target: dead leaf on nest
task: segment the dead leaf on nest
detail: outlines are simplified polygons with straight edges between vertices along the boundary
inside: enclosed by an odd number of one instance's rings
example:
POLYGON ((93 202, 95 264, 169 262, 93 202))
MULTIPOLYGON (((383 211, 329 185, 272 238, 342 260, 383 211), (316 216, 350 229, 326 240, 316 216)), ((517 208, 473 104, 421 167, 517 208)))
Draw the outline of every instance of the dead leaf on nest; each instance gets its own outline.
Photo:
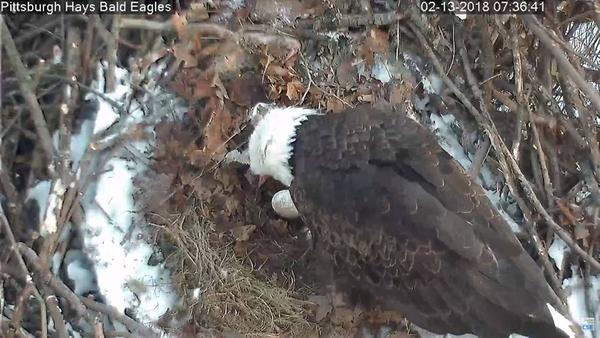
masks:
POLYGON ((576 224, 574 228, 574 236, 576 240, 580 240, 588 238, 590 236, 590 232, 587 226, 580 224, 576 224))
POLYGON ((256 225, 252 224, 248 224, 250 225, 245 225, 236 227, 231 230, 232 234, 236 241, 248 241, 253 232, 256 230, 256 225))
POLYGON ((340 326, 344 328, 351 328, 356 326, 359 324, 362 313, 362 310, 357 307, 353 309, 346 307, 336 307, 333 312, 331 316, 331 323, 335 325, 340 326))
POLYGON ((233 250, 236 256, 238 257, 242 257, 247 255, 248 251, 249 244, 248 241, 236 241, 234 244, 233 250))
POLYGON ((230 114, 221 107, 214 105, 211 114, 210 119, 205 128, 205 134, 203 151, 212 159, 219 160, 224 156, 227 150, 226 147, 227 138, 224 134, 231 129, 232 121, 230 114))
POLYGON ((205 20, 209 18, 209 16, 207 8, 207 4, 203 2, 192 2, 190 5, 190 9, 186 14, 187 18, 189 18, 191 22, 192 21, 201 21, 205 20))
POLYGON ((138 186, 142 186, 145 188, 140 190, 142 192, 139 198, 137 198, 137 202, 141 204, 145 211, 156 212, 165 203, 165 198, 169 195, 174 176, 173 174, 164 174, 157 174, 151 177, 143 177, 144 181, 138 186))
POLYGON ((342 63, 338 66, 336 71, 336 75, 338 82, 342 87, 349 88, 356 85, 357 79, 357 72, 356 68, 353 64, 352 59, 342 63))
POLYGON ((269 222, 269 226, 277 233, 281 235, 289 234, 288 224, 290 224, 286 221, 281 219, 276 219, 269 222))
POLYGON ((327 98, 326 103, 326 111, 329 112, 337 113, 341 112, 345 110, 346 106, 341 100, 335 97, 331 96, 327 98))
POLYGON ((214 179, 210 177, 206 176, 202 177, 194 176, 190 173, 186 173, 181 175, 182 183, 190 185, 193 189, 195 193, 197 198, 203 201, 209 201, 213 195, 221 191, 219 183, 214 179))
POLYGON ((325 318, 333 309, 330 297, 319 295, 313 295, 308 297, 308 301, 314 303, 316 307, 315 312, 315 322, 319 322, 325 318))
POLYGON ((293 102, 298 102, 300 99, 304 91, 304 87, 302 83, 296 80, 287 83, 287 87, 286 96, 293 102))
POLYGON ((210 97, 214 95, 216 91, 213 87, 208 81, 204 80, 198 80, 193 86, 194 91, 193 92, 193 97, 197 100, 204 99, 202 98, 210 97))
POLYGON ((173 16, 172 14, 171 20, 173 24, 179 38, 180 39, 186 41, 188 38, 187 21, 186 17, 182 16, 177 13, 176 12, 173 16))
POLYGON ((386 53, 389 49, 389 34, 385 31, 380 29, 374 28, 371 29, 369 38, 367 40, 367 44, 371 51, 375 53, 386 53))
POLYGON ((198 66, 198 61, 196 57, 192 53, 189 47, 189 43, 187 42, 182 42, 178 43, 173 46, 173 55, 179 60, 184 61, 184 68, 190 68, 198 66))
POLYGON ((389 95, 389 102, 394 105, 398 105, 402 104, 408 100, 409 100, 412 94, 412 90, 408 85, 400 83, 394 83, 391 87, 389 95))
POLYGON ((231 101, 241 106, 250 107, 259 102, 264 102, 266 99, 264 88, 262 87, 261 80, 258 74, 252 73, 244 73, 244 74, 230 81, 227 86, 228 91, 231 101))
POLYGON ((222 105, 224 101, 224 99, 229 99, 229 97, 225 87, 222 82, 218 73, 215 72, 212 79, 211 87, 217 88, 216 93, 217 97, 219 97, 222 105))
POLYGON ((373 28, 364 43, 359 49, 359 53, 365 62, 368 70, 373 66, 374 62, 374 55, 377 53, 387 53, 389 49, 388 33, 382 30, 375 28, 373 28))
POLYGON ((149 134, 147 130, 146 131, 146 126, 142 124, 136 124, 129 133, 130 139, 135 140, 144 140, 148 138, 149 134))

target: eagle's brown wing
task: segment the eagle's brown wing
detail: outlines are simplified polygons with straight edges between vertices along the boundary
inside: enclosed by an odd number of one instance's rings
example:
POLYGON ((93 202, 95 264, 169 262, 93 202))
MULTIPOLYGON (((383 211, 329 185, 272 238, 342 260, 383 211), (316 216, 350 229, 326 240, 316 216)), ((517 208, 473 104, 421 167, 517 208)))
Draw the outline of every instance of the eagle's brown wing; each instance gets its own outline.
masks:
POLYGON ((513 331, 539 337, 558 337, 546 305, 553 302, 552 293, 540 270, 523 249, 505 221, 492 206, 481 187, 470 180, 458 163, 439 146, 432 134, 419 124, 400 113, 375 111, 371 108, 357 108, 341 114, 312 117, 299 128, 293 161, 295 177, 291 187, 292 197, 305 221, 317 231, 318 245, 327 251, 340 271, 347 271, 358 286, 368 286, 371 293, 386 304, 400 309, 413 322, 433 332, 458 334, 470 332, 486 337, 502 337, 513 331))

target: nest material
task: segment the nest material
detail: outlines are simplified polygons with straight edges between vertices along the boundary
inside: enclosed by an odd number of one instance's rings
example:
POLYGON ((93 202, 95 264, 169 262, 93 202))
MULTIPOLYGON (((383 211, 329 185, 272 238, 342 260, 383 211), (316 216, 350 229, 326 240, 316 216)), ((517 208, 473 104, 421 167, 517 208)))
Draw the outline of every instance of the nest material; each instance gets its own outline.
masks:
MULTIPOLYGON (((157 125, 153 169, 160 173, 165 195, 158 201, 144 200, 149 218, 157 225, 168 259, 178 288, 190 311, 184 312, 181 332, 201 332, 202 327, 258 334, 327 331, 333 326, 355 333, 368 316, 361 310, 314 301, 327 294, 323 275, 293 263, 305 250, 300 224, 280 221, 269 210, 270 196, 280 187, 272 186, 258 195, 244 176, 244 167, 223 169, 222 160, 227 151, 242 147, 250 129, 246 111, 257 102, 269 100, 282 105, 307 105, 336 113, 358 103, 402 105, 426 124, 430 114, 451 114, 456 118, 462 145, 472 160, 471 175, 478 176, 485 167, 500 178, 496 188, 509 190, 519 209, 511 215, 523 227, 522 239, 534 249, 555 291, 564 302, 562 282, 574 272, 589 281, 599 269, 598 219, 600 166, 596 118, 600 110, 599 79, 600 10, 590 1, 552 1, 544 16, 467 16, 465 21, 451 15, 421 15, 415 1, 306 2, 278 1, 286 14, 267 12, 271 0, 258 0, 240 7, 235 1, 199 2, 171 17, 41 17, 37 19, 6 16, 3 26, 2 84, 0 198, 4 217, 0 217, 1 332, 25 335, 65 334, 67 324, 97 332, 110 331, 94 319, 97 312, 125 324, 130 332, 146 332, 143 326, 113 309, 76 297, 65 283, 42 263, 66 247, 55 234, 40 238, 39 219, 29 219, 34 214, 23 198, 36 180, 50 179, 54 187, 70 187, 50 190, 61 202, 58 230, 68 222, 81 225, 77 193, 88 185, 89 175, 76 176, 68 160, 68 143, 61 143, 56 153, 49 137, 58 129, 64 141, 77 131, 87 111, 83 98, 88 92, 126 112, 131 107, 110 101, 90 88, 98 60, 106 60, 109 91, 117 64, 128 65, 138 90, 148 81, 146 69, 155 62, 168 65, 159 81, 189 102, 189 110, 183 119, 157 125), (558 267, 546 252, 557 236, 565 242, 570 251, 558 267), (440 92, 431 92, 432 73, 444 82, 440 92), (87 327, 77 320, 82 313, 87 327), (48 329, 49 317, 55 325, 48 329)), ((139 127, 82 161, 82 173, 93 173, 92 158, 103 157, 132 140, 144 136, 139 127)), ((398 316, 386 323, 402 323, 398 316)))

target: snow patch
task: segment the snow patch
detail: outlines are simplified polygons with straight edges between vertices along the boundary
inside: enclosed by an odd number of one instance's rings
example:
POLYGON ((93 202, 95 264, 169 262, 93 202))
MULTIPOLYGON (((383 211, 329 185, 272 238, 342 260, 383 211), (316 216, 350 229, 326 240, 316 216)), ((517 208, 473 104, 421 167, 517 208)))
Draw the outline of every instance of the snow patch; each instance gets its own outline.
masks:
POLYGON ((600 332, 594 327, 594 323, 600 323, 600 311, 598 301, 600 297, 600 276, 590 276, 589 281, 589 289, 590 295, 586 295, 585 281, 580 275, 577 267, 573 266, 571 267, 572 277, 563 282, 563 287, 567 295, 567 302, 573 319, 583 328, 585 338, 600 338, 600 332), (586 298, 591 302, 589 306, 592 313, 588 313, 588 304, 586 304, 586 298))
MULTIPOLYGON (((145 170, 145 163, 128 158, 114 157, 102 164, 97 181, 86 193, 82 199, 86 220, 82 228, 84 243, 83 252, 88 255, 95 271, 95 277, 91 273, 86 261, 79 259, 65 260, 67 275, 73 280, 77 294, 93 291, 95 280, 106 303, 116 308, 120 313, 124 313, 126 309, 133 310, 137 319, 150 326, 175 305, 177 296, 171 286, 170 273, 162 263, 153 266, 149 265, 149 260, 155 253, 147 230, 148 226, 135 208, 133 195, 134 189, 133 179, 145 170)), ((73 160, 80 160, 93 135, 103 131, 117 123, 123 123, 127 126, 142 121, 145 117, 138 101, 131 100, 130 113, 123 117, 117 107, 99 97, 98 102, 98 111, 93 121, 86 121, 82 126, 82 132, 73 139, 73 160)), ((132 94, 129 84, 129 74, 125 69, 116 68, 117 79, 114 92, 104 94, 118 104, 126 103, 132 94)), ((146 154, 150 146, 147 142, 135 141, 127 146, 141 154, 146 154)), ((97 90, 104 93, 105 82, 103 66, 99 64, 97 90)), ((147 99, 162 103, 158 97, 160 92, 146 94, 147 99)))
POLYGON ((45 181, 41 181, 31 188, 30 189, 27 195, 27 200, 35 200, 39 206, 39 210, 38 221, 41 222, 44 218, 48 204, 48 200, 50 192, 51 187, 51 183, 50 179, 45 181))
POLYGON ((548 249, 548 253, 550 257, 554 260, 557 267, 562 268, 563 264, 564 255, 569 249, 568 245, 559 237, 555 233, 552 245, 548 249))
POLYGON ((574 338, 577 336, 571 327, 572 323, 566 318, 561 314, 553 307, 549 304, 547 304, 547 306, 550 312, 554 322, 555 326, 568 335, 569 338, 574 338))

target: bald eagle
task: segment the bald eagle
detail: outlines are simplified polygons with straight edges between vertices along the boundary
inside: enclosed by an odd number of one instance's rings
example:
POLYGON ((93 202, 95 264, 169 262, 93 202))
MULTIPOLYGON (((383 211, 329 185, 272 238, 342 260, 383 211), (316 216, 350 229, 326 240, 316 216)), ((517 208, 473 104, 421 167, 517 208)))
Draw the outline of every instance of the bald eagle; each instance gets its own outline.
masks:
POLYGON ((400 112, 378 110, 371 107, 354 108, 339 114, 322 114, 313 109, 276 107, 269 110, 257 124, 249 140, 250 171, 257 175, 272 177, 289 187, 291 197, 302 219, 315 235, 317 248, 328 254, 337 278, 348 280, 355 286, 365 288, 384 307, 399 310, 413 323, 432 332, 458 334, 472 333, 484 337, 506 337, 513 333, 543 338, 575 336, 570 326, 555 326, 556 317, 564 319, 556 310, 556 297, 544 278, 541 270, 523 248, 505 221, 487 198, 481 186, 472 181, 457 162, 439 146, 433 135, 423 126, 400 112))

